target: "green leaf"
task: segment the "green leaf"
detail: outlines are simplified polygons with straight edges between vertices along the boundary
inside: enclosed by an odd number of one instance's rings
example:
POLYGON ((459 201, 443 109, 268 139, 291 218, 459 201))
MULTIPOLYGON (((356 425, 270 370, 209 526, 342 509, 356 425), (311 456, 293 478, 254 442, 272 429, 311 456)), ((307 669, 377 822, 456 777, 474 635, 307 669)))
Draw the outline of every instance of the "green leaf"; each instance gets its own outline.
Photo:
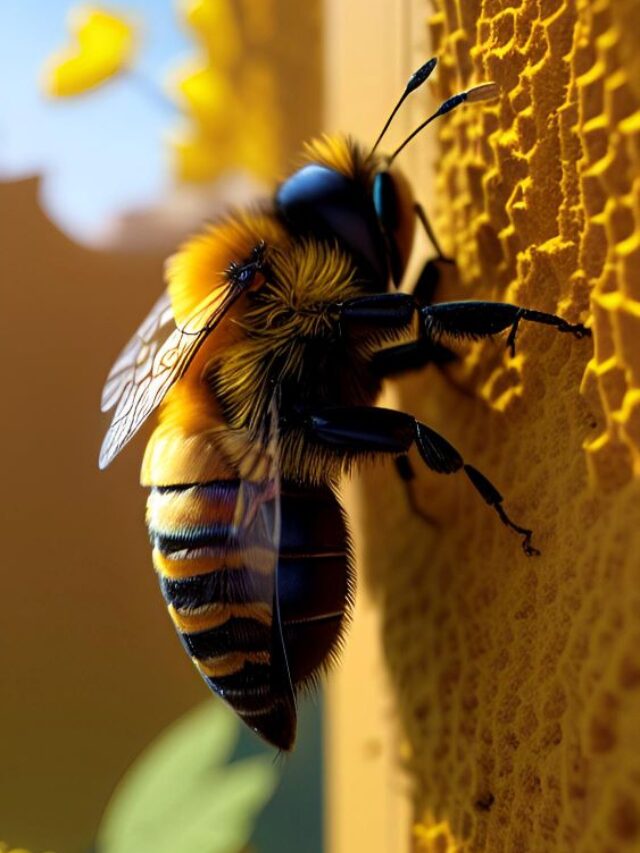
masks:
POLYGON ((209 701, 173 725, 155 741, 129 771, 117 788, 107 808, 98 836, 100 853, 176 853, 183 850, 192 853, 235 853, 245 845, 250 837, 256 814, 271 797, 277 782, 277 774, 270 757, 264 755, 226 765, 239 736, 239 723, 233 714, 219 703, 209 701))

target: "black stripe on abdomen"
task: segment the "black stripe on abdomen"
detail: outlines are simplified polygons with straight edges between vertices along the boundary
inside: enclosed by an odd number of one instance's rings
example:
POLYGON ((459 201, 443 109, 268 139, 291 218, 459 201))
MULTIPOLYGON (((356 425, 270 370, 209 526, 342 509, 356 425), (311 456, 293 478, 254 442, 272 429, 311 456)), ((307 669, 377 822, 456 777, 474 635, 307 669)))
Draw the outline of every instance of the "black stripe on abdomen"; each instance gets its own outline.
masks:
POLYGON ((240 485, 237 480, 219 480, 200 485, 155 487, 150 492, 147 504, 147 523, 152 544, 164 557, 186 550, 229 547, 231 533, 231 523, 233 519, 240 485))
POLYGON ((271 646, 271 626, 265 625, 255 619, 232 617, 218 627, 196 633, 178 633, 189 654, 199 660, 204 660, 234 652, 250 652, 269 651, 271 646))
MULTIPOLYGON (((280 748, 289 749, 295 735, 295 711, 283 659, 280 627, 274 624, 273 602, 275 583, 276 542, 266 541, 267 531, 261 524, 249 529, 250 541, 244 531, 240 542, 232 527, 240 484, 237 480, 210 484, 154 490, 148 502, 148 527, 155 550, 154 562, 162 591, 182 643, 210 688, 228 702, 251 727, 280 748)), ((251 500, 250 484, 244 500, 251 500)))
POLYGON ((242 481, 238 479, 230 478, 207 481, 200 483, 195 483, 179 484, 163 486, 154 486, 151 491, 160 494, 175 494, 187 491, 191 489, 196 489, 200 492, 212 492, 217 496, 236 496, 242 481))
POLYGON ((218 569, 206 574, 180 579, 160 577, 160 586, 166 602, 179 610, 190 610, 216 602, 234 604, 264 602, 270 600, 273 585, 271 577, 263 573, 244 568, 218 569))
POLYGON ((231 531, 229 525, 219 524, 200 526, 178 529, 172 532, 162 532, 149 526, 149 533, 152 544, 164 557, 181 552, 194 550, 216 550, 229 549, 231 531))
POLYGON ((205 680, 214 691, 232 705, 240 714, 249 713, 261 713, 267 711, 275 699, 272 681, 272 670, 271 665, 246 663, 240 671, 229 675, 212 678, 205 676, 205 680))

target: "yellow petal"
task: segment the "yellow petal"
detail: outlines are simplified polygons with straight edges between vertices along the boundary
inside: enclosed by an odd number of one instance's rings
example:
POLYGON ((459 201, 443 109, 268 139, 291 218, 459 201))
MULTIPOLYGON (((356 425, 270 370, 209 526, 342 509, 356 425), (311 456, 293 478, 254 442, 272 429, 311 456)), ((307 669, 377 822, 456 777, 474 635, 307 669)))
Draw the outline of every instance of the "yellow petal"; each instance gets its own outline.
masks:
POLYGON ((129 67, 135 51, 135 32, 131 22, 122 17, 91 6, 81 6, 71 9, 69 21, 72 42, 48 59, 44 73, 44 89, 52 97, 67 97, 77 95, 97 86, 129 67))
POLYGON ((240 105, 233 88, 229 76, 209 66, 191 66, 187 73, 181 73, 175 85, 188 115, 205 132, 216 133, 223 127, 228 128, 235 121, 237 111, 240 105))
POLYGON ((229 0, 181 0, 179 8, 184 18, 215 62, 216 67, 227 68, 242 59, 242 43, 233 8, 229 0))

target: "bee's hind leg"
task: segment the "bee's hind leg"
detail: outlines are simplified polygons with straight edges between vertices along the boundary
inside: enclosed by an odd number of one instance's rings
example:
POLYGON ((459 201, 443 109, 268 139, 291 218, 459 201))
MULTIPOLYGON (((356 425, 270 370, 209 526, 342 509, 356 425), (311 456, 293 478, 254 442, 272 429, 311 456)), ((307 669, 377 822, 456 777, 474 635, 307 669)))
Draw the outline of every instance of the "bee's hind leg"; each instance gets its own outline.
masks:
POLYGON ((504 524, 522 537, 522 548, 527 556, 539 555, 539 551, 531 544, 532 531, 513 522, 504 509, 502 496, 495 486, 478 470, 465 462, 463 458, 452 445, 435 431, 408 414, 392 410, 373 407, 336 407, 301 414, 301 425, 310 439, 315 440, 347 456, 365 455, 375 453, 388 453, 398 456, 405 455, 412 445, 416 446, 425 464, 436 473, 451 474, 462 470, 483 500, 493 509, 504 524))
POLYGON ((440 525, 436 519, 425 512, 418 502, 415 489, 415 472, 409 458, 406 454, 402 454, 394 459, 396 469, 401 480, 403 481, 409 505, 414 514, 420 517, 431 527, 439 527, 440 525))

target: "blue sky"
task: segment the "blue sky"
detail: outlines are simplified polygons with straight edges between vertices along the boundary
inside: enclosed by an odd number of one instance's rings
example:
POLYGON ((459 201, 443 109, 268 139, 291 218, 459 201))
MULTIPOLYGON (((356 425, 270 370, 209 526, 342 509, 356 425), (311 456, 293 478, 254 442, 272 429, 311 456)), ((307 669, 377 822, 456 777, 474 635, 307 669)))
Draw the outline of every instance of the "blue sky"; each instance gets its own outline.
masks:
MULTIPOLYGON (((40 77, 44 59, 70 40, 66 26, 67 11, 79 3, 57 0, 0 0, 0 181, 43 172, 42 201, 48 213, 59 226, 78 239, 90 239, 104 221, 119 211, 160 199, 169 179, 164 135, 179 121, 170 104, 155 99, 131 78, 122 77, 80 98, 49 102, 40 92, 40 77)), ((173 0, 129 0, 125 3, 100 3, 106 9, 133 14, 142 24, 142 47, 137 66, 142 74, 160 84, 166 74, 179 60, 194 53, 194 44, 181 29, 173 0)))

